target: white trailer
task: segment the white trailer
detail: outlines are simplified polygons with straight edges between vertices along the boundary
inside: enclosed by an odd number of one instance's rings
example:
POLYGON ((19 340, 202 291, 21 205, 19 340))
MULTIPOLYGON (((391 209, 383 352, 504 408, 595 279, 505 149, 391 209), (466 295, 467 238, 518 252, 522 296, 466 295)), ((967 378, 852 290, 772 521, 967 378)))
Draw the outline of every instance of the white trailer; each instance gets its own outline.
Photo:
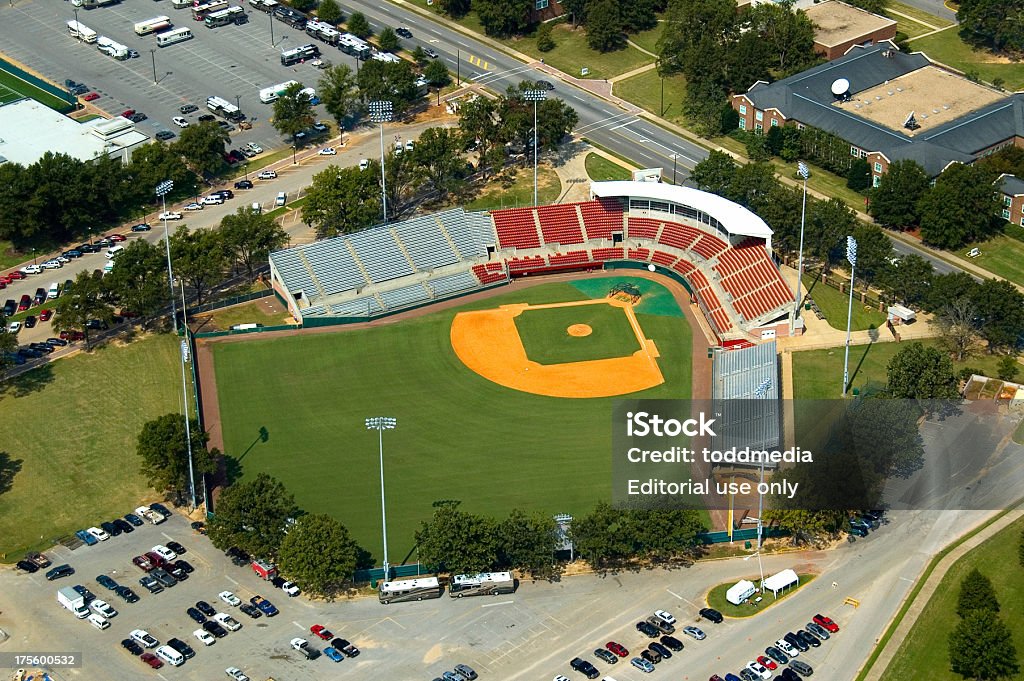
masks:
POLYGON ((85 605, 85 598, 71 587, 62 587, 57 592, 57 602, 74 614, 77 618, 82 619, 86 618, 90 614, 85 605))

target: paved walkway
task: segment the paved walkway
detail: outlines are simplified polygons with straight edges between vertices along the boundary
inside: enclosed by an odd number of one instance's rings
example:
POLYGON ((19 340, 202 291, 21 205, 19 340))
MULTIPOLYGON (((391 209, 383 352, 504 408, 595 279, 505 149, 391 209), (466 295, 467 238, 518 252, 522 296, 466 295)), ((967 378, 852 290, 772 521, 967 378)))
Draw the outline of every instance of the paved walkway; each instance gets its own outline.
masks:
POLYGON ((865 678, 865 681, 879 681, 931 598, 937 590, 948 571, 963 556, 1023 516, 1024 510, 1014 510, 992 523, 948 553, 938 564, 929 576, 924 585, 913 601, 894 633, 887 642, 865 678))

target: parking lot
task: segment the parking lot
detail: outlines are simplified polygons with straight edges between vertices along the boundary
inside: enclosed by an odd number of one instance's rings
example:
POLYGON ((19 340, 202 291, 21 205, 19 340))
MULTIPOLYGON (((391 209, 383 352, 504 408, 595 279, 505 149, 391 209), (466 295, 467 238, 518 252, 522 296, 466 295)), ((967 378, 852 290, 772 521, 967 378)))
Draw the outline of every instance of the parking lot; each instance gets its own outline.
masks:
POLYGON ((821 575, 786 600, 753 617, 714 624, 697 620, 705 591, 716 584, 757 574, 757 564, 739 559, 701 562, 689 569, 568 577, 556 583, 522 583, 515 594, 380 605, 373 597, 314 604, 304 596, 289 598, 245 568, 235 567, 181 516, 72 552, 60 546, 49 553, 55 564, 69 562, 78 572, 71 577, 47 583, 40 572, 29 576, 8 569, 0 572, 0 627, 11 635, 1 652, 80 650, 85 655, 83 668, 56 671, 55 679, 121 678, 207 679, 220 677, 227 666, 237 666, 258 681, 271 677, 315 679, 356 678, 433 679, 459 662, 471 665, 486 679, 584 678, 569 669, 569 660, 579 655, 619 681, 648 678, 625 659, 612 666, 593 657, 592 650, 614 639, 636 655, 651 640, 636 631, 635 623, 661 607, 679 619, 677 627, 697 623, 709 636, 701 642, 679 635, 686 649, 658 665, 655 676, 703 680, 714 674, 734 673, 788 632, 803 628, 816 612, 831 616, 842 629, 832 639, 798 657, 825 679, 851 679, 932 551, 950 541, 948 527, 968 528, 984 514, 948 512, 944 514, 905 513, 871 536, 833 551, 764 556, 765 575, 788 567, 821 575), (101 573, 134 587, 142 599, 133 605, 110 599, 120 613, 107 631, 97 631, 59 606, 53 597, 57 588, 82 583, 100 597, 107 592, 95 582, 101 573), (137 585, 141 574, 130 558, 170 538, 189 549, 185 557, 197 570, 188 580, 155 596, 137 585), (135 628, 143 628, 162 642, 175 635, 194 647, 198 655, 180 668, 166 667, 155 673, 120 648, 119 641, 135 628), (205 650, 190 633, 198 626, 186 616, 185 609, 201 598, 234 615, 244 626, 205 650), (319 622, 362 649, 361 656, 336 663, 324 657, 307 662, 289 647, 290 638, 302 635, 321 650, 326 644, 311 637, 308 627, 319 622), (217 594, 226 588, 245 600, 258 593, 271 599, 282 612, 276 617, 253 620, 217 600, 217 594), (847 596, 859 600, 859 608, 842 604, 847 596))
MULTIPOLYGON (((96 32, 139 52, 140 57, 120 62, 101 53, 95 46, 79 42, 68 34, 66 22, 75 19, 72 4, 55 0, 18 3, 0 8, 5 54, 61 85, 66 78, 81 82, 102 96, 91 104, 114 116, 130 108, 147 114, 148 119, 136 124, 141 131, 153 137, 159 130, 181 131, 172 121, 183 104, 197 104, 199 110, 184 117, 192 122, 206 112, 206 98, 215 95, 239 106, 254 124, 252 130, 231 132, 235 149, 252 140, 269 149, 282 146, 282 137, 269 123, 273 106, 259 102, 258 90, 292 79, 314 87, 322 72, 307 63, 285 67, 280 64, 280 51, 308 43, 317 43, 330 63, 347 63, 355 70, 355 59, 241 2, 249 16, 249 23, 210 29, 192 18, 190 9, 174 9, 169 2, 126 2, 90 10, 78 9, 78 20, 96 32), (169 16, 176 27, 190 27, 195 37, 191 40, 158 49, 153 35, 139 36, 134 33, 133 24, 160 15, 169 16), (271 46, 271 21, 274 41, 271 46)), ((317 107, 320 118, 327 117, 322 107, 317 107)))

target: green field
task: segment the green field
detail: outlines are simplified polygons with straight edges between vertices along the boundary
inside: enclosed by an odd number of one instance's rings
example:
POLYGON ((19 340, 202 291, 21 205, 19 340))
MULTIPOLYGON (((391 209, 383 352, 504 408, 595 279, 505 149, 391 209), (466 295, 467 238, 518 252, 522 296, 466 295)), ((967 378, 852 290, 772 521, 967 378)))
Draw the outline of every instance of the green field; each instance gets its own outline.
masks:
POLYGON ((999 235, 986 241, 970 244, 957 251, 956 255, 963 257, 974 247, 979 248, 981 254, 974 258, 969 258, 970 261, 985 269, 1014 283, 1024 284, 1024 243, 1014 238, 1004 235, 999 235))
MULTIPOLYGON (((505 292, 494 298, 374 328, 213 345, 225 447, 243 477, 264 471, 282 480, 304 510, 334 514, 379 561, 381 554, 377 436, 365 430, 364 419, 375 414, 397 417, 397 429, 384 433, 390 560, 395 563, 414 559, 413 532, 439 499, 459 499, 467 511, 502 517, 513 507, 579 514, 610 494, 610 416, 613 399, 559 399, 519 392, 496 385, 465 368, 450 348, 450 323, 458 310, 487 309, 510 303, 542 304, 602 297, 619 278, 596 277, 579 280, 580 286, 560 282, 505 292), (261 427, 270 434, 260 443, 261 427)), ((683 399, 690 395, 690 330, 677 307, 673 313, 663 304, 668 290, 647 280, 637 280, 643 291, 650 291, 656 307, 649 315, 638 305, 638 319, 647 337, 656 342, 666 383, 634 396, 683 399)))
POLYGON ((583 305, 579 306, 527 310, 516 316, 514 320, 528 358, 543 365, 547 365, 630 356, 641 348, 624 310, 610 305, 583 305), (584 324, 591 327, 592 332, 589 336, 577 337, 569 335, 567 328, 575 324, 584 324))
MULTIPOLYGON (((806 273, 802 280, 804 285, 803 296, 804 301, 809 297, 815 301, 831 327, 841 330, 845 330, 848 315, 850 311, 849 304, 849 293, 843 293, 806 273)), ((885 326, 886 316, 875 309, 866 309, 865 305, 858 301, 859 290, 854 295, 851 329, 855 331, 881 328, 885 326)), ((813 314, 813 311, 803 311, 804 315, 813 314)))
MULTIPOLYGON (((727 617, 740 618, 752 617, 767 610, 770 606, 785 599, 813 580, 817 576, 812 574, 798 574, 798 585, 775 598, 772 594, 765 592, 762 596, 762 600, 756 607, 750 602, 735 606, 726 599, 727 592, 739 580, 734 580, 718 585, 710 590, 705 598, 708 606, 717 610, 727 617)), ((758 575, 752 575, 747 579, 756 585, 759 578, 758 575)))
POLYGON ((996 56, 987 51, 975 49, 962 41, 955 28, 950 29, 914 40, 911 44, 912 50, 923 52, 931 59, 967 73, 975 71, 982 81, 991 83, 998 77, 1004 81, 1003 87, 1012 92, 1024 88, 1024 64, 996 56))
POLYGON ((618 96, 646 110, 675 123, 684 124, 686 120, 681 106, 686 93, 686 79, 681 75, 672 75, 662 80, 655 68, 614 83, 613 93, 618 96), (662 100, 662 85, 664 85, 664 99, 662 100), (662 101, 664 102, 664 112, 661 114, 662 101))
POLYGON ((606 158, 596 153, 588 153, 584 160, 587 174, 591 180, 597 181, 620 180, 629 180, 632 176, 630 170, 617 163, 606 158))
POLYGON ((0 465, 0 556, 9 563, 21 558, 25 551, 50 546, 55 538, 130 512, 146 498, 155 499, 139 472, 139 462, 135 452, 135 441, 143 422, 180 408, 180 381, 177 340, 169 334, 141 339, 121 348, 112 344, 46 365, 0 387, 0 465), (6 482, 13 475, 8 492, 6 482))
POLYGON ((25 81, 0 67, 0 104, 8 103, 24 97, 28 97, 37 101, 48 107, 59 111, 63 111, 71 108, 71 104, 25 81))
MULTIPOLYGON (((1024 647, 1024 629, 1020 615, 1024 610, 1024 583, 1021 579, 1017 556, 1017 548, 1024 525, 1024 519, 1020 519, 987 540, 954 563, 927 604, 882 677, 882 681, 893 681, 912 678, 926 678, 930 681, 960 681, 962 677, 951 672, 947 644, 948 637, 958 622, 956 607, 960 582, 970 570, 977 568, 992 581, 999 602, 1002 620, 1010 627, 1019 656, 1024 647)), ((1019 674, 1009 679, 1024 679, 1024 674, 1019 674)))

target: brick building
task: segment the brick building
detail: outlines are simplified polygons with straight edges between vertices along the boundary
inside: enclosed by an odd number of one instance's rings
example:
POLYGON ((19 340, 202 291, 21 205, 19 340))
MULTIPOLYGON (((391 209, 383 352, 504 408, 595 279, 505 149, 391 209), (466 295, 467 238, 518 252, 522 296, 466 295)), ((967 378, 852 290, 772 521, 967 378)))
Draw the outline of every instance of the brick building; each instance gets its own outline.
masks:
POLYGON ((995 182, 999 192, 1002 206, 1001 217, 1005 220, 1013 224, 1024 226, 1024 181, 1013 175, 1003 173, 995 182))
POLYGON ((829 60, 837 59, 847 53, 853 46, 878 43, 895 39, 897 30, 896 21, 867 11, 836 0, 827 0, 818 4, 812 4, 804 9, 806 15, 814 25, 814 51, 829 60))

